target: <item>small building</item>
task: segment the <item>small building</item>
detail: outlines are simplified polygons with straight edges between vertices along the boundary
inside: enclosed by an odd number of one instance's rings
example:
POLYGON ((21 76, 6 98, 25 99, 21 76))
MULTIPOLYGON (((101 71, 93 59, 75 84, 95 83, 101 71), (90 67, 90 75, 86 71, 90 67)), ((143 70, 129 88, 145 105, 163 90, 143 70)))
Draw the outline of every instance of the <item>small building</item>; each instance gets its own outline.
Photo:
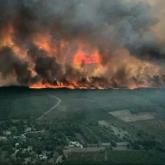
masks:
POLYGON ((47 152, 43 151, 45 152, 41 152, 43 153, 39 155, 39 159, 45 161, 43 160, 47 160, 48 159, 47 154, 47 152))
POLYGON ((97 160, 97 153, 99 156, 102 152, 103 157, 104 157, 106 149, 105 147, 87 147, 85 148, 75 148, 65 149, 63 150, 63 154, 65 159, 71 159, 75 160, 80 158, 83 159, 83 158, 85 159, 90 157, 90 154, 92 158, 94 155, 97 160))
POLYGON ((0 136, 0 142, 7 142, 8 140, 6 136, 0 136))
POLYGON ((115 150, 128 150, 129 142, 118 142, 117 144, 116 142, 116 147, 112 148, 115 150))
POLYGON ((78 148, 83 148, 83 145, 76 141, 70 141, 68 147, 71 148, 75 148, 73 147, 78 148))
POLYGON ((111 143, 109 142, 105 143, 101 143, 100 146, 103 147, 111 147, 111 143))
POLYGON ((9 136, 13 133, 11 131, 7 130, 8 131, 4 131, 3 134, 7 136, 9 136))
POLYGON ((100 120, 99 122, 98 120, 98 125, 102 127, 106 127, 106 128, 110 127, 109 123, 108 122, 104 120, 100 120))
POLYGON ((32 128, 30 127, 28 127, 25 129, 25 133, 28 133, 32 131, 32 128))

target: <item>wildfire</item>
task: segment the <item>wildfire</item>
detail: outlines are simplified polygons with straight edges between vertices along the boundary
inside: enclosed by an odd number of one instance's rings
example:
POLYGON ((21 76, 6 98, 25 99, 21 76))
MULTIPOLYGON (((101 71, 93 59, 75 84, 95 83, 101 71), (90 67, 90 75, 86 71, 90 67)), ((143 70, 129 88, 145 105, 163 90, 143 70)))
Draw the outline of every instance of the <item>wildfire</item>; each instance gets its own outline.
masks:
POLYGON ((135 90, 133 89, 143 88, 147 88, 151 87, 150 84, 147 84, 143 83, 145 84, 141 83, 137 83, 136 82, 128 84, 128 89, 135 90))
POLYGON ((45 33, 39 34, 38 32, 38 34, 33 36, 33 41, 34 45, 36 45, 39 49, 43 50, 49 54, 47 55, 51 55, 57 53, 57 51, 56 46, 53 45, 51 39, 51 37, 49 33, 45 33))
POLYGON ((113 52, 106 53, 102 52, 95 46, 90 45, 90 43, 81 40, 77 40, 69 41, 68 39, 56 40, 51 36, 49 32, 45 32, 34 34, 31 38, 31 44, 35 46, 35 51, 25 43, 21 45, 16 42, 15 37, 15 31, 13 27, 9 23, 1 32, 0 49, 7 47, 11 49, 14 54, 20 61, 25 63, 25 65, 20 64, 11 63, 9 64, 18 67, 11 71, 10 80, 15 80, 13 84, 16 84, 16 80, 20 84, 25 81, 24 85, 26 85, 33 89, 48 88, 54 88, 83 89, 101 89, 121 87, 126 87, 130 89, 140 88, 153 87, 161 85, 159 79, 162 73, 159 66, 151 62, 147 62, 136 57, 130 54, 128 50, 123 49, 119 49, 113 52), (13 78, 16 74, 20 74, 18 78, 13 78), (24 68, 17 68, 22 65, 24 68), (12 75, 13 71, 15 74, 12 75))
POLYGON ((47 83, 43 83, 39 82, 41 83, 37 83, 29 85, 29 88, 34 89, 45 89, 49 88, 56 89, 86 89, 89 87, 87 86, 83 86, 86 84, 81 84, 80 82, 80 84, 76 82, 64 83, 60 82, 62 83, 51 84, 47 83))
POLYGON ((14 38, 15 32, 13 26, 11 24, 7 24, 2 30, 0 33, 0 38, 1 36, 0 43, 0 49, 5 48, 3 47, 8 47, 12 49, 12 50, 15 54, 16 55, 20 58, 22 59, 26 59, 27 55, 27 54, 26 50, 23 49, 14 42, 14 38))
POLYGON ((80 49, 79 48, 74 57, 74 65, 76 65, 80 66, 82 64, 90 65, 91 64, 98 64, 102 63, 100 61, 100 55, 97 50, 94 50, 94 52, 88 53, 86 53, 80 49))

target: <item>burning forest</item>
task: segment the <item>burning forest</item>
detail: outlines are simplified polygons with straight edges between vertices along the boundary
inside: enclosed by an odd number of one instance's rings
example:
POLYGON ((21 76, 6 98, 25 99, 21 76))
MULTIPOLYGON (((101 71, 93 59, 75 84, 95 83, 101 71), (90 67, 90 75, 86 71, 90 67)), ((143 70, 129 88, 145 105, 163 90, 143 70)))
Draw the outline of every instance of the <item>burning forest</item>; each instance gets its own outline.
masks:
POLYGON ((22 86, 27 86, 31 88, 68 88, 73 89, 77 88, 82 89, 91 88, 89 89, 120 88, 159 87, 165 86, 165 69, 164 62, 165 58, 164 43, 159 37, 161 32, 158 30, 157 25, 162 23, 158 15, 154 9, 154 5, 147 3, 147 0, 142 1, 138 0, 132 1, 124 0, 49 0, 49 1, 43 0, 0 0, 0 85, 3 86, 17 85, 22 86))

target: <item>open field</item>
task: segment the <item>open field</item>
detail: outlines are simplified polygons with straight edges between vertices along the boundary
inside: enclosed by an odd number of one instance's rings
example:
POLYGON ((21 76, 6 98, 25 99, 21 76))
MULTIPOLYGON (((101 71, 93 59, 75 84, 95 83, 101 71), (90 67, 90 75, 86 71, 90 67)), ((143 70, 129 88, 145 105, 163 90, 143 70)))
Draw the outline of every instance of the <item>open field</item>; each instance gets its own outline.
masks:
POLYGON ((103 90, 99 91, 95 90, 86 90, 82 91, 78 90, 31 90, 24 88, 0 88, 0 113, 4 113, 0 117, 6 119, 6 118, 15 117, 17 118, 26 116, 26 115, 30 116, 39 115, 46 111, 57 102, 57 99, 53 96, 58 97, 63 101, 58 109, 69 111, 77 111, 81 110, 88 111, 96 111, 96 109, 100 111, 106 111, 110 112, 124 110, 128 110, 132 112, 158 112, 156 115, 161 118, 165 118, 165 116, 161 115, 162 113, 165 114, 164 107, 165 109, 165 104, 164 100, 165 96, 165 89, 151 89, 129 90, 124 89, 118 90, 103 90))
POLYGON ((69 90, 65 89, 61 90, 53 90, 49 89, 41 90, 32 90, 25 88, 14 88, 0 88, 0 162, 11 161, 22 162, 35 158, 36 162, 44 161, 56 161, 64 157, 63 152, 65 147, 69 148, 76 147, 79 152, 73 154, 71 159, 68 155, 66 162, 71 162, 76 160, 77 154, 82 158, 87 161, 95 159, 96 156, 101 162, 106 161, 113 163, 134 163, 138 159, 137 163, 144 163, 149 164, 153 162, 160 164, 165 161, 165 89, 146 89, 128 90, 124 89, 106 90, 69 90), (88 150, 88 148, 92 148, 87 157, 83 154, 84 150, 88 150), (104 152, 101 153, 97 152, 100 148, 104 148, 104 152), (91 152, 94 149, 96 149, 95 153, 91 152), (80 146, 84 148, 81 152, 80 146), (5 161, 3 158, 6 153, 5 161), (23 154, 26 150, 27 154, 23 154), (7 155, 13 155, 11 157, 7 155))
POLYGON ((111 115, 126 122, 132 122, 141 121, 152 120, 154 119, 154 115, 150 112, 142 112, 132 113, 128 110, 122 110, 118 111, 110 112, 110 116, 111 115))

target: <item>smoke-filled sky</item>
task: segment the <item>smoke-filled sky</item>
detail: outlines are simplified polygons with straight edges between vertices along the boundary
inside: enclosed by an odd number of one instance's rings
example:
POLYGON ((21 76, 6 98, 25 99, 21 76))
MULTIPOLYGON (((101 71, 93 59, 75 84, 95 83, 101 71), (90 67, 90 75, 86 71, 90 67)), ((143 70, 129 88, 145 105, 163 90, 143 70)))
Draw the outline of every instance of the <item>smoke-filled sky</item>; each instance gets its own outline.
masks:
POLYGON ((71 0, 0 0, 0 86, 9 85, 39 86, 44 85, 54 87, 62 86, 87 87, 120 87, 139 86, 141 87, 164 86, 165 77, 164 64, 165 53, 164 48, 165 37, 163 16, 165 4, 163 0, 71 0))

